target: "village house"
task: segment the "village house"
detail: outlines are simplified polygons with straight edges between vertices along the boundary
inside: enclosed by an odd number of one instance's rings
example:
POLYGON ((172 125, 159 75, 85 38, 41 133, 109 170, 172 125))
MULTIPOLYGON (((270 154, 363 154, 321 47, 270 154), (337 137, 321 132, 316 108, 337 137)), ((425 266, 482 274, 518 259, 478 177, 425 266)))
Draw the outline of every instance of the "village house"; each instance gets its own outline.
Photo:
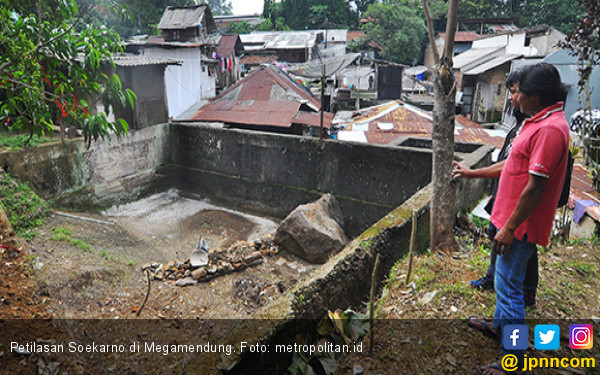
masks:
POLYGON ((140 129, 157 124, 167 122, 168 118, 167 103, 164 76, 167 67, 182 64, 179 60, 163 58, 151 58, 142 56, 120 55, 112 57, 116 67, 111 68, 120 77, 123 87, 132 89, 136 94, 137 98, 133 109, 128 103, 124 106, 120 106, 115 110, 116 114, 111 113, 109 119, 113 122, 115 117, 126 119, 130 129, 140 129))
POLYGON ((244 47, 240 39, 238 34, 228 34, 221 36, 217 49, 217 59, 219 59, 220 65, 218 72, 217 89, 220 91, 238 81, 241 75, 241 70, 240 59, 244 53, 244 47))
MULTIPOLYGON (((257 130, 288 134, 320 136, 320 115, 321 103, 305 87, 294 80, 285 72, 273 65, 263 65, 226 90, 208 104, 202 103, 175 120, 183 122, 217 122, 233 128, 257 130)), ((323 127, 328 131, 333 117, 333 113, 323 112, 323 127)))
POLYGON ((210 8, 206 5, 196 5, 192 6, 170 6, 166 8, 158 26, 163 35, 150 37, 147 41, 132 41, 126 43, 126 52, 137 54, 150 58, 159 58, 174 59, 181 61, 180 65, 169 65, 165 72, 165 83, 167 95, 168 113, 170 118, 176 117, 199 100, 212 98, 216 95, 217 77, 221 61, 216 59, 217 47, 221 38, 220 34, 211 34, 216 28, 210 8))
POLYGON ((269 55, 276 56, 276 61, 291 63, 299 63, 308 61, 317 58, 317 50, 319 45, 324 39, 324 32, 316 31, 306 30, 308 31, 283 31, 253 32, 249 34, 239 35, 247 55, 256 55, 265 56, 269 55))
POLYGON ((454 57, 454 69, 459 91, 459 100, 462 104, 461 113, 469 117, 476 122, 497 122, 501 117, 507 95, 505 85, 505 81, 513 60, 523 58, 544 57, 557 49, 557 42, 563 38, 564 34, 546 25, 501 33, 496 35, 484 36, 473 41, 472 48, 454 57))

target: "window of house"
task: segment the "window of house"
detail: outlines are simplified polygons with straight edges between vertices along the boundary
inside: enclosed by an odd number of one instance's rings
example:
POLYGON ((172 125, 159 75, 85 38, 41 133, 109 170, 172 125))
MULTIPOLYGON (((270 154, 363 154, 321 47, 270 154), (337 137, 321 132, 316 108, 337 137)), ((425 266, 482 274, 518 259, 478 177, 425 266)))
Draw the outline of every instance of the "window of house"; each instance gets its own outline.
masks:
POLYGON ((497 88, 497 92, 496 95, 501 95, 502 89, 502 84, 498 84, 497 88))
POLYGON ((526 48, 528 46, 530 46, 531 42, 531 38, 528 36, 526 36, 525 40, 525 44, 526 48))

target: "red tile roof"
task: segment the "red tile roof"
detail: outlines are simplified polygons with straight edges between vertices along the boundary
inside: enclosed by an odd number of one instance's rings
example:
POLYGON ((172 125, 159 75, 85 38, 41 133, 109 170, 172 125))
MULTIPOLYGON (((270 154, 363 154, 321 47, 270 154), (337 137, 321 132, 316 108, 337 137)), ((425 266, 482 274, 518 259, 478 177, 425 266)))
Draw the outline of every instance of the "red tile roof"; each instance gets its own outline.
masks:
MULTIPOLYGON (((352 41, 358 41, 366 37, 365 33, 363 31, 357 30, 349 30, 347 33, 347 42, 352 41)), ((381 50, 382 48, 378 43, 370 39, 368 45, 373 48, 375 48, 381 50)))
MULTIPOLYGON (((480 35, 473 31, 457 31, 455 34, 455 42, 471 42, 479 38, 481 36, 480 35)), ((439 32, 439 36, 443 38, 445 41, 446 33, 444 32, 440 33, 439 32)))
POLYGON ((359 40, 366 36, 365 35, 363 31, 357 30, 349 30, 347 33, 347 40, 345 41, 359 40))

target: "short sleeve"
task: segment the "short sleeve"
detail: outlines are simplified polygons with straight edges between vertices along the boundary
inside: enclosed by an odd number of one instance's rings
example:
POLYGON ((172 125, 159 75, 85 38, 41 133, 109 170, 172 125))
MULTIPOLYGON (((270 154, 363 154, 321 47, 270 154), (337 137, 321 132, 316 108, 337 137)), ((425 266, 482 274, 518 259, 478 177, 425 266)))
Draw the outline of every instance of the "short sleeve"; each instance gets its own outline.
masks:
POLYGON ((531 139, 530 147, 531 155, 529 162, 529 173, 535 175, 546 178, 550 178, 554 171, 560 163, 566 151, 566 142, 563 135, 560 130, 550 127, 541 127, 531 139))

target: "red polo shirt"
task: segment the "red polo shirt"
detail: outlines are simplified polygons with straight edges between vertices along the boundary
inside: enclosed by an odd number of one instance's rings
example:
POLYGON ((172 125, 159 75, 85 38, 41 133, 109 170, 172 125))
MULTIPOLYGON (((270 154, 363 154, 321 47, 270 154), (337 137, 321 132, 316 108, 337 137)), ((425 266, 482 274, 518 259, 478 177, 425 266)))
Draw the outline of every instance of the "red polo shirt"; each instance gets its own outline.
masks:
POLYGON ((546 108, 525 122, 520 132, 515 139, 500 178, 498 191, 491 218, 492 223, 498 228, 502 228, 514 210, 521 194, 528 182, 531 174, 543 177, 548 180, 540 202, 532 213, 515 231, 515 238, 521 241, 526 233, 528 242, 534 243, 544 246, 548 245, 556 209, 563 185, 566 171, 568 149, 569 145, 569 127, 563 111, 563 102, 546 108))

